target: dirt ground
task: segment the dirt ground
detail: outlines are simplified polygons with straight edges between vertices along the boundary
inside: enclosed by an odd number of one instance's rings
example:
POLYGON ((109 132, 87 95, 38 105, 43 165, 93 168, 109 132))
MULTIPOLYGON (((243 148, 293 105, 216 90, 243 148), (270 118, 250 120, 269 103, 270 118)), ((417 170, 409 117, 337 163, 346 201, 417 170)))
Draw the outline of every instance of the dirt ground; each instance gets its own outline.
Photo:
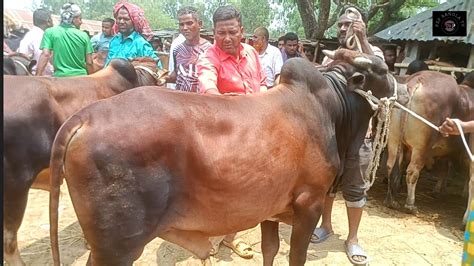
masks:
MULTIPOLYGON (((371 258, 370 265, 459 265, 461 260, 463 232, 460 227, 465 204, 464 198, 449 193, 438 198, 431 197, 429 193, 435 181, 424 177, 417 188, 417 204, 419 208, 419 214, 415 216, 386 208, 382 204, 387 186, 378 180, 369 192, 369 200, 364 212, 359 234, 360 242, 371 258)), ((19 232, 19 241, 20 251, 27 265, 52 265, 49 240, 48 203, 49 193, 38 190, 31 190, 24 220, 19 232)), ((89 253, 84 244, 80 227, 70 201, 66 186, 63 184, 60 205, 60 246, 62 263, 66 265, 85 265, 89 253)), ((333 219, 335 235, 322 244, 310 244, 308 251, 307 265, 350 265, 343 248, 343 242, 347 233, 347 221, 343 198, 338 194, 334 207, 333 219)), ((157 238, 147 245, 142 255, 135 265, 199 265, 200 261, 180 247, 157 238)), ((260 247, 260 229, 256 227, 240 233, 241 237, 251 243, 256 253, 253 259, 245 260, 232 253, 227 247, 221 246, 218 254, 214 260, 217 265, 263 265, 260 247)), ((290 226, 280 224, 280 249, 274 265, 288 265, 290 226)), ((463 187, 448 185, 450 191, 459 191, 463 187)), ((398 198, 401 203, 406 195, 402 192, 398 198)))

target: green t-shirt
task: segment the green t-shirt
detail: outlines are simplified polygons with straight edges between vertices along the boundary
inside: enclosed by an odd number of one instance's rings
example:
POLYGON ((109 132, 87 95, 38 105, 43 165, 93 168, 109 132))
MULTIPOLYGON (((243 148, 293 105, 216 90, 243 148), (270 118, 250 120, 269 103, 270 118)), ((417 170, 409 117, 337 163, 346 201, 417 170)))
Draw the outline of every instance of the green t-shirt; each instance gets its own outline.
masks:
POLYGON ((93 50, 89 36, 84 32, 76 28, 75 26, 67 24, 61 24, 58 26, 46 29, 39 49, 47 48, 53 52, 53 60, 54 72, 53 76, 57 77, 74 76, 87 75, 86 62, 85 58, 87 54, 93 53, 93 50))

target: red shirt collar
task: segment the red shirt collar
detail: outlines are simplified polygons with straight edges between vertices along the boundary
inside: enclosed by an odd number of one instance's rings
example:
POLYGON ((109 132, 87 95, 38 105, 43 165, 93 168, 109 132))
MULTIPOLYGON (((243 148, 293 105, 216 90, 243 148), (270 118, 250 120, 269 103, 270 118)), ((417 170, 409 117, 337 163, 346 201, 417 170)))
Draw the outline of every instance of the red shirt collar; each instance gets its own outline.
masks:
MULTIPOLYGON (((236 60, 236 58, 229 54, 225 52, 216 44, 213 45, 216 47, 217 54, 220 60, 222 61, 226 60, 230 58, 234 58, 232 59, 236 60)), ((247 53, 244 50, 244 46, 240 42, 239 49, 240 58, 242 58, 246 57, 247 53)))

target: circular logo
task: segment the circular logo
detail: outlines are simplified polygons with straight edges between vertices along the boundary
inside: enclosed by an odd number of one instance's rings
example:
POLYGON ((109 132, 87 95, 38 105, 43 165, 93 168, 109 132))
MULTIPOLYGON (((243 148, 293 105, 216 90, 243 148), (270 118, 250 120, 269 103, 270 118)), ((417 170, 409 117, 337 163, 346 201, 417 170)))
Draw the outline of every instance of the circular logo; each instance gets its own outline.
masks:
POLYGON ((459 19, 454 16, 446 16, 446 17, 442 19, 440 23, 440 27, 443 32, 444 33, 448 35, 452 35, 456 33, 458 31, 460 24, 460 23, 459 19))
POLYGON ((443 25, 444 26, 444 30, 451 33, 452 32, 456 29, 456 25, 455 21, 454 21, 450 19, 449 19, 445 21, 443 25))

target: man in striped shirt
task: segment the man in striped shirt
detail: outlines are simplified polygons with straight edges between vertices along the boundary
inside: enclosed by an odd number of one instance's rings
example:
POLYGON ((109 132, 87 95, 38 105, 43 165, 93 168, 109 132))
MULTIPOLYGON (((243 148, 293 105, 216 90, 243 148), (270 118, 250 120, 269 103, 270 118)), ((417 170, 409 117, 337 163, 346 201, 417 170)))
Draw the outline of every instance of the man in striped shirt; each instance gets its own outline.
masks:
POLYGON ((200 30, 202 26, 202 22, 196 8, 192 7, 184 7, 178 11, 179 27, 180 33, 184 35, 185 40, 182 44, 177 45, 172 54, 174 61, 174 69, 167 82, 176 82, 176 90, 194 92, 198 92, 199 85, 196 64, 199 56, 207 50, 211 46, 210 42, 201 37, 200 36, 200 30))

